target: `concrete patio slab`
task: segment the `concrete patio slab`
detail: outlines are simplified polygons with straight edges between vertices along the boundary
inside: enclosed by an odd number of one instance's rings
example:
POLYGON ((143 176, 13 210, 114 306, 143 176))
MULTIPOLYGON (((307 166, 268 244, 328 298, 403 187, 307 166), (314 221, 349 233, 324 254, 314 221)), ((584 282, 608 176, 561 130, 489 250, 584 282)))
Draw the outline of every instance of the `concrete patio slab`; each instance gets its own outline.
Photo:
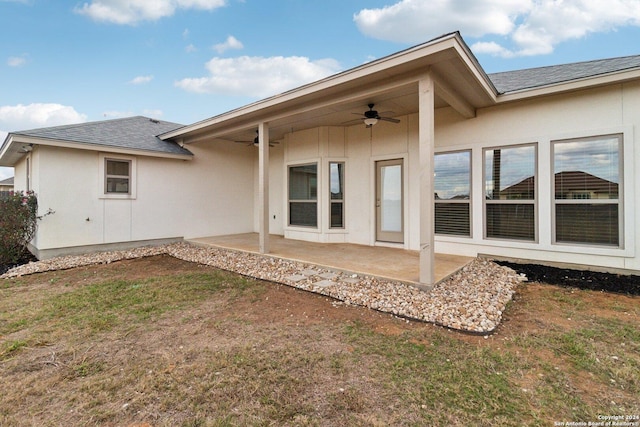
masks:
MULTIPOLYGON (((346 271, 419 285, 419 252, 388 247, 335 243, 317 243, 286 239, 282 236, 270 235, 270 251, 268 255, 285 259, 307 263, 337 270, 346 271)), ((188 242, 199 245, 229 249, 259 254, 259 237, 257 233, 246 233, 231 235, 187 239, 188 242)), ((473 258, 455 255, 435 254, 435 276, 436 282, 442 281, 471 262, 473 258)))

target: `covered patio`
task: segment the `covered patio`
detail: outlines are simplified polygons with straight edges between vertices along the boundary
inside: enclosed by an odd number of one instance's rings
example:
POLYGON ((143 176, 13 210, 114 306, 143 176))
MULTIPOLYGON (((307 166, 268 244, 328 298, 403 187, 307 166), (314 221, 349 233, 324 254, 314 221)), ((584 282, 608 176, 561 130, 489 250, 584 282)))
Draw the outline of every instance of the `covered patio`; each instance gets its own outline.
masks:
MULTIPOLYGON (((296 259, 303 253, 305 258, 317 257, 316 263, 346 270, 360 271, 430 287, 465 264, 468 260, 435 255, 434 161, 436 142, 436 110, 446 108, 461 120, 476 118, 476 109, 495 104, 496 90, 459 34, 451 33, 417 46, 269 98, 160 135, 160 139, 188 146, 196 156, 203 155, 207 147, 242 143, 257 147, 253 169, 238 168, 225 176, 229 199, 252 198, 252 226, 234 229, 257 231, 257 242, 244 250, 296 259), (274 235, 310 242, 334 242, 323 251, 321 246, 303 244, 289 249, 274 235), (379 248, 379 244, 396 243, 403 248, 396 251, 379 248), (351 244, 375 246, 344 253, 351 244), (249 172, 254 176, 251 187, 241 185, 249 172), (234 171, 246 171, 234 178, 234 171), (332 224, 333 216, 341 218, 332 224)), ((235 246, 234 242, 196 239, 194 243, 235 246)))
MULTIPOLYGON (((415 251, 381 246, 370 246, 340 243, 318 243, 289 239, 276 235, 270 235, 270 256, 312 264, 332 269, 398 281, 418 286, 420 285, 419 274, 419 252, 415 251)), ((259 233, 240 234, 190 239, 186 240, 193 244, 234 250, 259 254, 259 233)), ((469 257, 435 253, 435 283, 440 282, 456 272, 474 259, 469 257)))

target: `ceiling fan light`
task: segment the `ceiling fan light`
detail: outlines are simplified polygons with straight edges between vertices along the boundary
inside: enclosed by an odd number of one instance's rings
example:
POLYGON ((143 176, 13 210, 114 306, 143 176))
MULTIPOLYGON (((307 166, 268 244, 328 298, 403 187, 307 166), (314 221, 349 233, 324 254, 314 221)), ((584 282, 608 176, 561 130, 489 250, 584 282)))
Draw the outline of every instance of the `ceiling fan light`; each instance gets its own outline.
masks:
POLYGON ((377 118, 365 118, 364 121, 365 125, 370 126, 377 124, 378 120, 377 118))

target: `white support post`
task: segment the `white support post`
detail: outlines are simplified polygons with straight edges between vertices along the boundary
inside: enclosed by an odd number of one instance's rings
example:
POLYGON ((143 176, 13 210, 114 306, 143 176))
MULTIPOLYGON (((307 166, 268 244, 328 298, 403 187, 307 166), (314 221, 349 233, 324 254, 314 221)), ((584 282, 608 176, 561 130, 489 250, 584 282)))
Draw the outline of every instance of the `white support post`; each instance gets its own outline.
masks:
POLYGON ((259 253, 264 254, 269 253, 269 130, 268 123, 261 122, 258 127, 259 157, 259 181, 258 183, 259 189, 259 253))
POLYGON ((435 283, 434 225, 434 125, 434 82, 432 77, 429 73, 419 80, 419 134, 420 194, 420 264, 419 269, 420 285, 431 286, 435 283))

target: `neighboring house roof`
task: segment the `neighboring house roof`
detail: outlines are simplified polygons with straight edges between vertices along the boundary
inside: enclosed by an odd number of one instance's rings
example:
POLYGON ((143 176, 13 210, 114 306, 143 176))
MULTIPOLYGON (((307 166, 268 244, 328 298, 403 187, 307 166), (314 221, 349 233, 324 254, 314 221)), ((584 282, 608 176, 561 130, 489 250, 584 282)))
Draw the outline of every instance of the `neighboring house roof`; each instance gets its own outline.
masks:
MULTIPOLYGON (((586 191, 605 194, 618 194, 618 184, 614 182, 598 177, 583 171, 564 171, 556 173, 554 177, 556 193, 561 194, 586 191)), ((501 190, 500 194, 505 196, 528 195, 533 195, 535 187, 534 177, 528 177, 516 183, 501 190)))
POLYGON ((117 152, 145 152, 151 155, 169 156, 187 158, 192 157, 192 153, 174 142, 160 140, 157 135, 182 127, 183 125, 166 121, 156 120, 141 116, 76 124, 10 132, 0 149, 0 166, 10 166, 20 157, 21 149, 26 144, 33 144, 59 146, 70 146, 76 148, 117 152))
POLYGON ((13 186, 14 184, 14 177, 10 177, 10 178, 5 179, 1 181, 0 182, 0 186, 13 186))
POLYGON ((561 191, 564 193, 586 191, 590 191, 594 193, 611 194, 618 194, 618 184, 614 182, 604 179, 582 171, 563 171, 555 174, 555 183, 556 193, 561 191))
POLYGON ((640 55, 624 57, 605 59, 528 69, 488 74, 489 77, 500 94, 556 84, 613 73, 623 71, 640 68, 640 55))

